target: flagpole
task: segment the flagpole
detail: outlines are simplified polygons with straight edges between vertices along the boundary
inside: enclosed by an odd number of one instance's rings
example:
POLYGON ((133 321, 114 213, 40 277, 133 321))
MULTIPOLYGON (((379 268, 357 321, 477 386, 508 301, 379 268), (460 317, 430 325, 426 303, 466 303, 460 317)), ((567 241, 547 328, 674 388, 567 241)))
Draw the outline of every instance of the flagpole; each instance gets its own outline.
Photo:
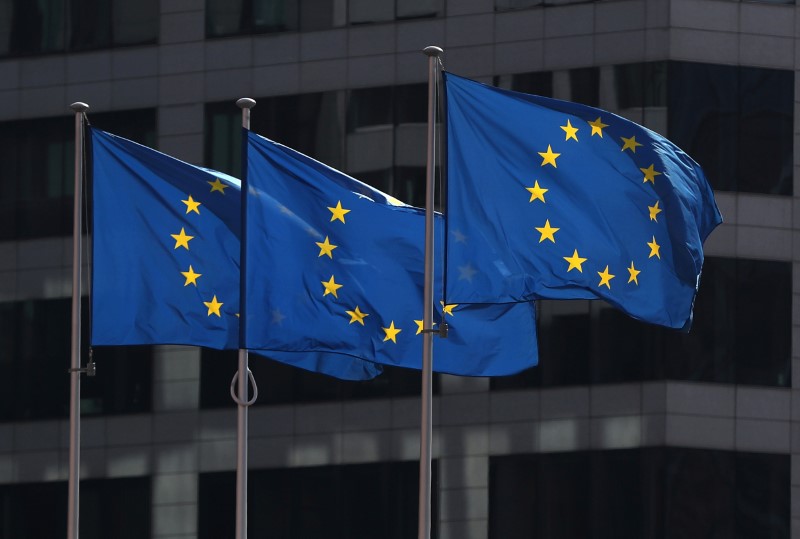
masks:
MULTIPOLYGON (((246 349, 240 348, 238 355, 238 372, 235 378, 238 382, 238 396, 233 397, 237 404, 237 459, 236 504, 236 539, 247 539, 247 492, 248 470, 248 408, 255 400, 255 395, 252 400, 248 400, 248 378, 252 379, 248 364, 248 353, 246 349)), ((250 130, 250 110, 257 103, 251 98, 240 98, 236 103, 242 110, 242 128, 250 130)), ((243 216, 245 211, 246 189, 244 174, 242 180, 242 205, 241 209, 243 216)), ((242 235, 242 255, 240 259, 241 269, 245 265, 244 252, 244 220, 243 218, 242 235)), ((240 307, 241 313, 240 324, 243 324, 244 313, 244 294, 240 294, 240 307)), ((244 272, 240 271, 240 293, 243 289, 244 272)), ((242 341, 242 333, 240 328, 240 344, 242 341)), ((247 164, 243 162, 243 171, 247 164)), ((245 154, 242 159, 247 159, 245 154)))
POLYGON ((68 539, 79 539, 79 492, 80 470, 80 375, 82 371, 80 366, 81 330, 81 211, 84 141, 84 113, 90 108, 86 103, 76 102, 69 106, 75 114, 75 149, 73 219, 72 299, 71 330, 70 407, 69 464, 68 487, 68 526, 67 535, 68 539))
POLYGON ((426 181, 425 244, 424 267, 425 275, 423 305, 424 309, 423 322, 422 390, 421 401, 420 452, 419 488, 418 539, 429 539, 431 528, 431 458, 432 436, 432 367, 433 345, 433 294, 434 252, 434 219, 435 127, 436 93, 438 82, 439 56, 443 51, 440 47, 428 46, 422 51, 429 57, 427 154, 426 181))

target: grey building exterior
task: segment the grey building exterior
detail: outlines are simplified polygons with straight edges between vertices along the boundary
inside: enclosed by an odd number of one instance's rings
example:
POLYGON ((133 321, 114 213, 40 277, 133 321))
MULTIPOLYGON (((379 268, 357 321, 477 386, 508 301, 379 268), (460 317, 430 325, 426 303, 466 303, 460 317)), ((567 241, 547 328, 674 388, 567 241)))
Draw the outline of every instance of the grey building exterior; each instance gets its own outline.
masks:
MULTIPOLYGON (((725 222, 706 242, 707 267, 690 337, 678 336, 625 319, 603 304, 542 302, 540 309, 540 368, 510 380, 437 376, 434 404, 435 536, 444 539, 540 537, 800 537, 800 165, 795 73, 800 67, 800 9, 790 1, 680 0, 527 1, 521 0, 312 0, 282 1, 162 0, 84 3, 81 13, 103 13, 112 35, 80 29, 72 2, 39 2, 40 12, 21 16, 25 2, 0 1, 0 214, 0 428, 0 538, 41 537, 66 530, 69 332, 66 328, 71 279, 71 102, 87 102, 91 124, 145 143, 179 159, 238 173, 238 97, 254 97, 253 129, 419 205, 424 177, 426 59, 422 47, 440 45, 446 70, 488 83, 580 101, 624 115, 670 137, 707 168, 725 222), (31 524, 20 503, 38 499, 49 516, 31 524), (62 23, 52 23, 53 5, 62 11, 62 23)), ((226 393, 236 365, 230 356, 189 347, 157 346, 97 355, 98 380, 85 382, 82 448, 83 536, 114 537, 194 538, 232 536, 237 412, 226 393)), ((263 402, 250 410, 251 537, 278 525, 280 537, 415 537, 420 413, 417 373, 401 372, 367 390, 263 365, 267 360, 252 358, 263 402), (352 521, 384 523, 368 536, 352 521)))

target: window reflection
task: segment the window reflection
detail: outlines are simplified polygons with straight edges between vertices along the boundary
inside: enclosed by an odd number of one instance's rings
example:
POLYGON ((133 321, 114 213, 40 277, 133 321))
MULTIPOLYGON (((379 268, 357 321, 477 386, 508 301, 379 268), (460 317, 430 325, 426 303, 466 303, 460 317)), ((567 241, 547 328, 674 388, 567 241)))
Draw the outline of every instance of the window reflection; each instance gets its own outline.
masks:
POLYGON ((158 35, 158 0, 141 0, 134 2, 118 0, 1 0, 0 5, 0 56, 10 55, 15 56, 96 49, 125 45, 155 43, 158 35))
POLYGON ((398 20, 442 16, 444 9, 444 0, 206 0, 206 37, 220 37, 233 35, 322 30, 346 26, 388 22, 398 20))
MULTIPOLYGON (((248 524, 251 535, 257 537, 324 537, 328 539, 342 539, 376 537, 391 539, 414 537, 417 531, 418 462, 382 462, 381 463, 319 467, 250 470, 248 484, 252 499, 259 500, 259 510, 250 512, 248 524)), ((235 474, 231 472, 201 474, 199 479, 198 538, 207 539, 227 536, 235 513, 235 498, 229 494, 235 487, 235 474)), ((431 538, 438 538, 438 500, 434 495, 431 507, 432 521, 431 538)), ((432 461, 433 491, 436 493, 437 461, 432 461)))
MULTIPOLYGON (((51 236, 66 236, 72 234, 72 196, 74 181, 74 119, 68 117, 0 122, 0 161, 4 165, 0 173, 0 240, 37 238, 51 236)), ((90 115, 90 119, 96 127, 150 146, 155 146, 155 110, 142 110, 95 114, 90 115)))
MULTIPOLYGON (((109 530, 113 530, 113 537, 120 539, 137 539, 151 536, 151 482, 149 477, 131 478, 94 480, 81 480, 80 489, 81 499, 79 520, 81 537, 89 539, 104 539, 109 537, 109 530)), ((3 537, 14 538, 39 538, 60 536, 67 527, 67 482, 46 482, 45 483, 0 485, 0 528, 3 532, 3 537), (47 508, 47 517, 43 518, 42 508, 47 508)))
MULTIPOLYGON (((69 366, 71 298, 0 303, 0 317, 4 322, 0 327, 0 345, 3 352, 0 356, 0 421, 13 421, 64 417, 68 416, 69 390, 69 377, 64 374, 69 366)), ((151 409, 152 347, 138 346, 134 347, 103 347, 95 349, 94 358, 98 368, 97 376, 83 378, 81 396, 81 412, 85 415, 147 412, 151 409)), ((82 325, 83 358, 88 358, 89 324, 82 325)), ((85 300, 83 312, 88 312, 85 300)))
POLYGON ((490 457, 489 537, 503 539, 580 537, 591 538, 731 537, 755 537, 788 538, 790 521, 789 456, 680 448, 646 448, 639 449, 490 457))

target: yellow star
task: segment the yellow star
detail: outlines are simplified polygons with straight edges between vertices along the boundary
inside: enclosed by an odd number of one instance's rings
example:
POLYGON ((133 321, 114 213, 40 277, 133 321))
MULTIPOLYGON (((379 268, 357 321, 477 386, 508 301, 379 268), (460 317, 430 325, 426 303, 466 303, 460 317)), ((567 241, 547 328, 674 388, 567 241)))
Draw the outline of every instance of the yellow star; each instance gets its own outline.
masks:
POLYGON ((650 181, 654 185, 655 176, 663 174, 654 170, 654 165, 652 164, 647 168, 639 168, 644 174, 644 179, 643 183, 650 181))
POLYGON ((188 242, 194 238, 194 236, 190 236, 185 234, 185 230, 183 226, 179 234, 171 234, 171 237, 176 240, 176 243, 174 249, 176 249, 181 246, 189 250, 188 242))
POLYGON ((454 316, 453 309, 459 305, 457 304, 453 304, 445 305, 444 301, 440 301, 440 305, 442 306, 442 310, 444 314, 449 314, 450 316, 454 316))
POLYGON ((338 247, 330 243, 328 236, 326 236, 324 242, 315 242, 320 249, 319 257, 326 255, 332 259, 332 250, 338 247))
POLYGON ((208 316, 211 316, 211 314, 215 314, 221 318, 220 307, 224 304, 217 301, 216 295, 215 294, 210 302, 203 302, 208 309, 208 316))
POLYGON ((357 305, 353 311, 345 311, 351 318, 349 323, 351 324, 357 322, 364 326, 364 321, 363 321, 365 317, 369 316, 369 314, 361 312, 357 305))
POLYGON ((543 159, 541 166, 545 166, 546 164, 550 164, 557 169, 556 160, 561 154, 553 152, 551 147, 549 144, 546 152, 537 152, 543 159))
POLYGON ((397 334, 403 330, 394 327, 394 323, 393 320, 388 328, 382 328, 385 333, 385 338, 382 340, 385 342, 389 340, 397 344, 396 338, 397 334))
POLYGON ((559 228, 555 228, 550 226, 549 220, 546 220, 544 227, 535 227, 541 234, 539 242, 540 243, 546 239, 548 239, 555 244, 554 233, 561 229, 559 228))
POLYGON ((600 282, 598 286, 606 285, 609 290, 610 288, 610 280, 616 276, 609 273, 609 269, 608 264, 603 272, 597 272, 601 278, 600 282))
POLYGON ((637 276, 642 272, 639 270, 635 269, 633 261, 632 260, 630 268, 627 268, 628 271, 630 275, 628 283, 633 282, 638 285, 638 281, 637 276))
POLYGON ((531 193, 531 196, 529 202, 532 202, 537 199, 542 201, 543 203, 545 202, 544 195, 549 189, 542 188, 538 185, 538 179, 532 187, 525 188, 531 193))
POLYGON ((577 249, 575 249, 573 255, 570 257, 563 257, 569 264, 569 268, 568 266, 567 272, 571 271, 572 269, 576 269, 582 273, 582 264, 588 259, 579 257, 577 249))
POLYGON ((657 202, 652 206, 648 206, 649 211, 650 219, 657 222, 657 217, 658 213, 662 212, 662 209, 659 208, 659 201, 655 201, 657 202))
POLYGON ((219 178, 215 178, 214 182, 208 181, 211 186, 211 192, 217 191, 224 195, 225 194, 224 190, 229 187, 227 184, 222 183, 219 178))
POLYGON ((651 251, 648 258, 652 258, 654 256, 658 257, 660 260, 660 250, 659 252, 660 247, 657 243, 655 237, 653 236, 652 242, 647 242, 647 244, 651 249, 651 251))
POLYGON ((203 275, 194 272, 191 264, 187 272, 180 272, 186 279, 184 286, 188 286, 189 284, 193 284, 197 287, 196 279, 203 275))
POLYGON ((329 280, 330 281, 321 281, 321 282, 325 288, 323 295, 323 297, 331 293, 334 297, 338 298, 337 290, 343 286, 343 285, 335 283, 333 274, 329 280))
POLYGON ((602 128, 603 129, 609 125, 602 123, 601 119, 599 116, 594 122, 588 122, 592 129, 591 136, 598 135, 602 138, 603 134, 602 128))
POLYGON ((331 223, 335 220, 339 220, 343 223, 346 223, 344 218, 345 214, 350 212, 351 210, 343 208, 340 201, 338 201, 336 207, 327 207, 332 212, 331 223))
POLYGON ((620 137, 624 142, 623 147, 622 145, 621 151, 625 151, 626 149, 630 149, 634 154, 637 146, 642 146, 642 144, 636 141, 635 136, 629 137, 631 138, 620 137))
POLYGON ((572 126, 569 119, 568 120, 566 126, 560 126, 561 129, 565 131, 566 135, 565 141, 572 139, 578 141, 576 134, 579 129, 572 126))
POLYGON ((188 200, 181 200, 187 206, 186 213, 187 214, 193 211, 199 215, 198 207, 202 204, 200 202, 194 201, 191 195, 189 195, 188 200))

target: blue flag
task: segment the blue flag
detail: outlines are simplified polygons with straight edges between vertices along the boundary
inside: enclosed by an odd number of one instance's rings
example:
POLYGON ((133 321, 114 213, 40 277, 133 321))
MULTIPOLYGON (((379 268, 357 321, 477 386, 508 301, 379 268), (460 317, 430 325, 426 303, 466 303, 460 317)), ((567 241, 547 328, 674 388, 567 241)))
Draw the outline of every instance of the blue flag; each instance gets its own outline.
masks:
MULTIPOLYGON (((417 368, 421 367, 424 269, 424 211, 406 205, 389 196, 293 150, 249 132, 247 133, 246 262, 245 342, 248 348, 296 352, 329 352, 390 365, 417 368)), ((537 364, 535 318, 532 304, 467 306, 440 303, 434 318, 440 321, 443 315, 450 327, 449 337, 434 341, 433 369, 438 372, 479 376, 511 374, 537 364)), ((442 267, 443 220, 436 219, 438 268, 442 267)))
POLYGON ((498 89, 445 72, 447 116, 447 300, 458 303, 520 302, 536 299, 603 299, 638 319, 673 328, 688 328, 703 263, 703 241, 722 220, 710 187, 699 165, 672 143, 656 133, 611 113, 588 106, 498 89))
MULTIPOLYGON (((92 345, 178 344, 223 349, 239 349, 239 273, 241 212, 241 193, 239 180, 223 174, 191 165, 130 141, 92 128, 93 212, 92 345)), ((346 379, 369 379, 380 373, 380 367, 371 363, 325 354, 287 355, 275 352, 268 357, 296 366, 346 379)), ((267 274, 278 269, 266 268, 267 274)))

